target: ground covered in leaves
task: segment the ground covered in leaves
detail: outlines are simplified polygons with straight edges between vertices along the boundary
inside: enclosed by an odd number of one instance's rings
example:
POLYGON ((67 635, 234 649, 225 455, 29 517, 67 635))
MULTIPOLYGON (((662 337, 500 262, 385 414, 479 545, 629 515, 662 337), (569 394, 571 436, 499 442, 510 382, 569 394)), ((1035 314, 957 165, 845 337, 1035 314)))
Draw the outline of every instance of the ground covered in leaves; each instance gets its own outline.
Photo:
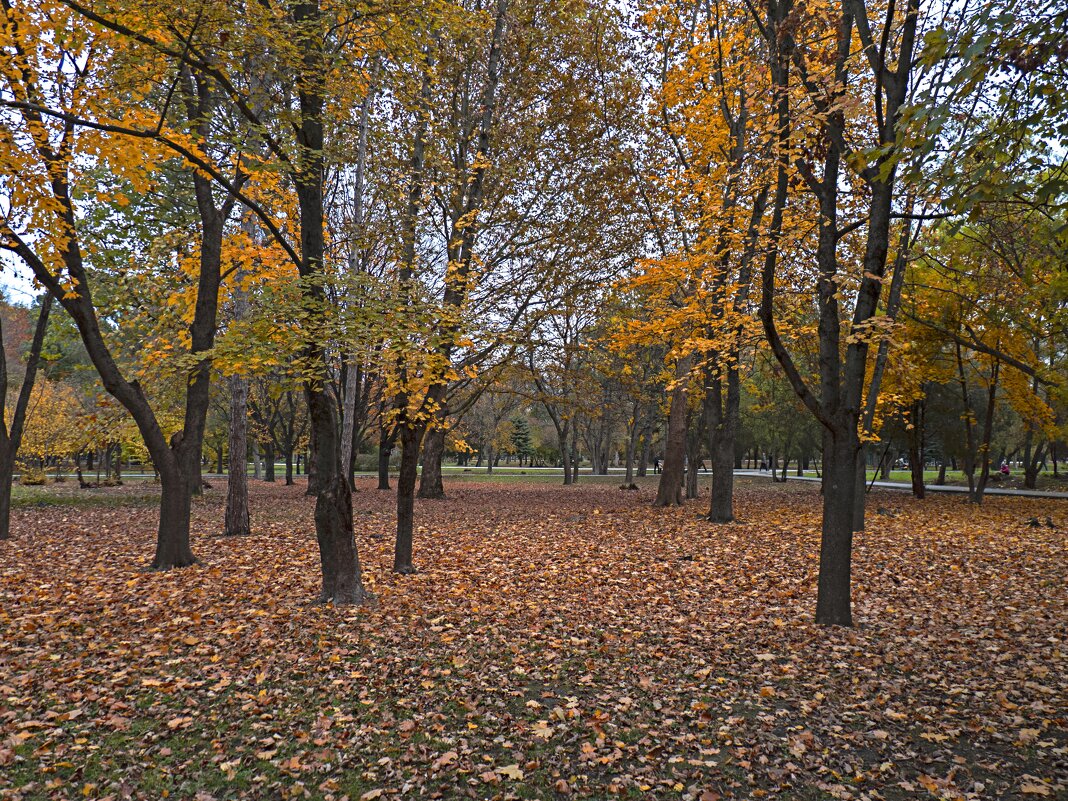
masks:
POLYGON ((738 525, 713 526, 697 517, 705 502, 670 512, 650 509, 651 488, 629 493, 605 485, 453 484, 448 500, 419 502, 415 576, 392 575, 392 495, 362 483, 354 499, 361 560, 377 606, 340 610, 310 605, 318 590, 318 557, 304 488, 252 484, 254 537, 218 538, 225 490, 219 483, 196 503, 194 548, 200 565, 164 574, 142 572, 151 557, 156 512, 141 489, 16 509, 12 541, 0 544, 0 798, 323 798, 675 798, 699 801, 733 798, 980 799, 1066 797, 1068 785, 1065 724, 1068 663, 1065 537, 1068 503, 992 497, 978 510, 954 496, 915 501, 902 493, 873 494, 869 530, 858 536, 855 557, 857 629, 825 629, 812 625, 819 514, 816 487, 757 483, 738 487, 738 525))

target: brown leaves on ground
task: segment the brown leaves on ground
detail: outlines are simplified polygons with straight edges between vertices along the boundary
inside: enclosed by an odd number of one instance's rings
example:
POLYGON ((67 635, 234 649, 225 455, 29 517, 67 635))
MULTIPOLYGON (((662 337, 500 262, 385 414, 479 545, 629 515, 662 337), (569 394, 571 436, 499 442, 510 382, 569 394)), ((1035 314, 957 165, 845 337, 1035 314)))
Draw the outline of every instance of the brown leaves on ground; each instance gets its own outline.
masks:
POLYGON ((156 511, 147 505, 18 509, 12 542, 0 544, 0 798, 434 798, 778 798, 971 799, 1064 797, 1068 789, 1064 704, 1066 685, 1065 503, 1019 498, 990 499, 978 510, 951 496, 915 501, 899 494, 876 494, 869 529, 855 538, 856 630, 826 629, 812 625, 820 505, 814 487, 741 486, 738 525, 714 526, 699 518, 700 506, 653 511, 648 495, 599 486, 449 485, 449 500, 419 503, 415 576, 391 574, 392 496, 363 483, 353 500, 364 576, 379 601, 372 609, 334 609, 310 605, 318 590, 318 557, 303 488, 252 484, 254 537, 218 538, 224 490, 218 486, 196 503, 194 549, 200 565, 166 573, 141 572, 152 551, 156 511), (1052 515, 1062 529, 1027 527, 1033 515, 1052 515))

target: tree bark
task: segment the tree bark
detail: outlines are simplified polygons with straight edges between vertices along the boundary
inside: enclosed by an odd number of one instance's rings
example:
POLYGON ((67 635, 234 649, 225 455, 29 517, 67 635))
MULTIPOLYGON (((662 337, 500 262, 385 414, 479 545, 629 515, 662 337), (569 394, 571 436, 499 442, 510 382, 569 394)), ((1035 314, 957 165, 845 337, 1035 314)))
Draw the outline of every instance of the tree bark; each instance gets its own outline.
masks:
POLYGON ((733 522, 733 473, 735 458, 735 444, 740 412, 740 378, 736 368, 726 367, 726 377, 727 391, 724 399, 722 376, 709 374, 705 402, 711 464, 713 472, 710 505, 708 516, 710 522, 723 524, 733 522))
POLYGON ((274 483, 276 479, 275 472, 275 450, 273 441, 266 441, 263 446, 264 462, 264 482, 274 483))
POLYGON ((14 453, 12 452, 0 458, 0 540, 10 539, 10 518, 14 465, 14 453))
POLYGON ((914 402, 912 409, 912 427, 909 438, 909 456, 911 484, 914 497, 922 500, 925 496, 924 467, 925 458, 924 454, 925 426, 925 401, 921 398, 914 402))
POLYGON ((152 565, 153 570, 163 570, 191 565, 196 562, 190 547, 191 488, 188 475, 174 464, 160 466, 161 493, 160 514, 156 550, 152 565))
POLYGON ((3 332, 0 326, 0 540, 8 539, 10 535, 10 521, 11 493, 15 463, 22 439, 27 414, 53 303, 53 295, 48 291, 42 302, 37 319, 21 387, 12 413, 10 427, 7 422, 6 408, 8 385, 8 370, 3 332))
POLYGON ((654 507, 678 506, 683 504, 683 489, 686 442, 687 395, 686 388, 693 357, 685 356, 677 362, 675 372, 676 385, 671 393, 668 424, 663 466, 654 507))
POLYGON ((224 536, 242 536, 251 534, 249 512, 247 469, 246 465, 247 451, 247 413, 248 379, 240 376, 232 376, 230 380, 231 393, 229 447, 230 457, 226 506, 224 518, 224 536))
POLYGON ((384 434, 380 438, 378 449, 378 490, 390 490, 389 477, 389 471, 390 455, 392 448, 393 438, 384 434))
POLYGON ((413 556, 414 503, 418 466, 419 449, 422 432, 417 426, 403 425, 399 436, 402 450, 397 495, 397 523, 394 568, 394 572, 405 574, 414 573, 413 556))
POLYGON ((823 509, 816 617, 816 623, 852 626, 851 601, 851 554, 854 517, 854 493, 861 489, 856 486, 858 441, 855 427, 828 433, 824 435, 824 484, 823 509))
POLYGON ((422 471, 419 484, 418 497, 428 499, 443 499, 445 495, 442 478, 442 462, 444 451, 446 432, 443 427, 437 427, 427 432, 424 438, 422 457, 422 471))

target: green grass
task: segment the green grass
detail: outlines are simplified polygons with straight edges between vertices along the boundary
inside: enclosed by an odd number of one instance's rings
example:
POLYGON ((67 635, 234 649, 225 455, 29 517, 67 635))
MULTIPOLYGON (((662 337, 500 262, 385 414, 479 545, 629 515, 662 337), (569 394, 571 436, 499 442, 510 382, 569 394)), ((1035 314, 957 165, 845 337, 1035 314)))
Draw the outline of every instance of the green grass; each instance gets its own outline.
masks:
POLYGON ((12 488, 12 508, 34 508, 58 506, 72 506, 82 508, 113 508, 133 506, 149 506, 159 503, 159 493, 158 486, 148 485, 135 491, 111 492, 88 490, 80 490, 76 482, 64 482, 42 486, 23 486, 15 483, 12 488))

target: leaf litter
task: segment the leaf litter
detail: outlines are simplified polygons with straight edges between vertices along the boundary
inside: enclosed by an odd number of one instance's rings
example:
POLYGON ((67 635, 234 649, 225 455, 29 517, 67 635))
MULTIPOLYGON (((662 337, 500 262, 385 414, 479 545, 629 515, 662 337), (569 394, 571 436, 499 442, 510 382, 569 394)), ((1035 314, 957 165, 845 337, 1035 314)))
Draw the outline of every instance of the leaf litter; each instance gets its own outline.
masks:
POLYGON ((225 492, 214 488, 194 505, 194 547, 199 565, 166 573, 143 572, 154 538, 156 510, 147 505, 46 506, 15 511, 12 541, 0 544, 0 799, 255 798, 676 798, 695 801, 735 798, 934 799, 1057 798, 1068 793, 1065 538, 1068 504, 1023 498, 991 498, 978 510, 955 497, 913 498, 877 492, 870 501, 893 514, 873 516, 854 544, 855 630, 814 626, 820 500, 812 487, 739 485, 736 525, 715 526, 697 517, 698 506, 654 511, 649 495, 600 486, 462 484, 448 487, 448 500, 418 502, 415 576, 390 572, 394 498, 361 481, 353 502, 364 580, 377 598, 370 608, 317 607, 318 565, 309 498, 298 488, 252 482, 253 537, 218 537, 225 492), (1062 528, 1027 526, 1035 515, 1051 516, 1062 528))

